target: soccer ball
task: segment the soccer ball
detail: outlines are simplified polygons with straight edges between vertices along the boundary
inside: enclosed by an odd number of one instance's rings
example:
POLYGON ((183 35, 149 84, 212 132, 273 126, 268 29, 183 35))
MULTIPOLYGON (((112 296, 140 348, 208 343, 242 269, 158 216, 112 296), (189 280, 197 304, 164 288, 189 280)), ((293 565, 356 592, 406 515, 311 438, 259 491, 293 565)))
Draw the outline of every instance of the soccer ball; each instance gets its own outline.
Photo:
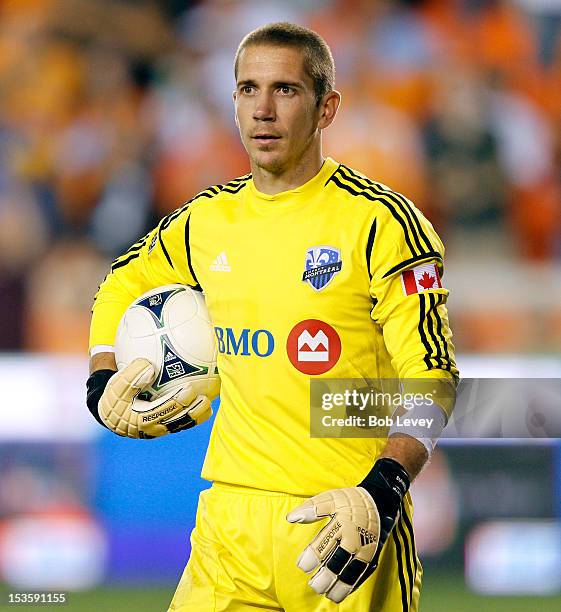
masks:
POLYGON ((130 305, 120 321, 115 342, 115 353, 118 370, 124 367, 138 357, 148 358, 158 375, 152 385, 144 390, 143 398, 156 399, 169 391, 188 382, 193 385, 197 394, 205 394, 212 400, 219 395, 220 383, 216 362, 217 352, 213 329, 203 295, 184 285, 167 285, 147 291, 130 305))

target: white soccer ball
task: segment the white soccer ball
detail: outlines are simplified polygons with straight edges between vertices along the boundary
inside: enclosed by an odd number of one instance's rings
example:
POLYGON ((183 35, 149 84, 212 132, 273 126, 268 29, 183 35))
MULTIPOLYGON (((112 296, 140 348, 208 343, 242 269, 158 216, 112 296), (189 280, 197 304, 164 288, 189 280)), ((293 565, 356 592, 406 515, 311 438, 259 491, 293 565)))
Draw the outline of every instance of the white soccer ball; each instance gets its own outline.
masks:
POLYGON ((219 395, 220 381, 216 364, 217 350, 213 329, 202 293, 183 285, 167 285, 147 291, 130 305, 120 321, 115 342, 115 353, 118 370, 141 356, 149 360, 157 373, 155 381, 145 391, 152 400, 171 390, 188 382, 193 384, 197 394, 207 395, 211 400, 219 395))

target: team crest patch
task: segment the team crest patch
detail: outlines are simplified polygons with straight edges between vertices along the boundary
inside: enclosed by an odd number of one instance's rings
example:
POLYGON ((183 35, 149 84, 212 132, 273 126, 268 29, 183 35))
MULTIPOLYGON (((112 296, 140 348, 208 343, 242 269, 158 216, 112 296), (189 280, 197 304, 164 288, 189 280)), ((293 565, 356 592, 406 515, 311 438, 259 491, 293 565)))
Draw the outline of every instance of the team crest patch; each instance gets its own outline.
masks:
POLYGON ((340 250, 334 247, 328 246, 316 246, 308 249, 306 254, 305 265, 305 270, 302 277, 302 281, 309 283, 316 291, 320 291, 325 288, 342 268, 342 263, 340 250))

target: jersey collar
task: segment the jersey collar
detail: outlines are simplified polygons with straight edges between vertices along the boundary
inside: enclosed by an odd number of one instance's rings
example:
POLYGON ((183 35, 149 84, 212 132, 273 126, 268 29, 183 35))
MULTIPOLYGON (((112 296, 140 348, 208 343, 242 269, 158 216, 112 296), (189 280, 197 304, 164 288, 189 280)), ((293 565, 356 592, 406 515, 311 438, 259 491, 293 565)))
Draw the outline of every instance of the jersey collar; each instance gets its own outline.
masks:
POLYGON ((327 157, 324 162, 318 173, 308 181, 299 187, 272 195, 260 192, 255 186, 253 179, 248 182, 249 191, 255 203, 259 203, 265 205, 265 207, 277 204, 282 204, 287 205, 290 203, 298 204, 321 191, 327 181, 337 168, 339 164, 329 157, 327 157))

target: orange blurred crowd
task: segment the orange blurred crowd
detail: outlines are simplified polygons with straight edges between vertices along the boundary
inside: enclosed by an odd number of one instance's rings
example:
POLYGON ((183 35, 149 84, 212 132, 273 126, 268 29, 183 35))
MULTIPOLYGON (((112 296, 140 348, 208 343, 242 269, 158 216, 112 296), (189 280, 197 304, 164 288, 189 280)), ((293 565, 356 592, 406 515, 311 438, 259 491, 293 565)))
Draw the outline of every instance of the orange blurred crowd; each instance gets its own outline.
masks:
MULTIPOLYGON (((111 260, 168 213, 210 184, 224 182, 249 170, 236 130, 231 102, 233 53, 244 34, 265 22, 287 20, 309 25, 324 36, 333 50, 343 105, 335 123, 324 135, 324 152, 409 196, 427 214, 448 244, 492 240, 515 261, 552 262, 561 258, 561 4, 526 1, 476 0, 379 1, 369 0, 296 1, 208 0, 199 2, 90 0, 0 0, 0 350, 86 352, 91 299, 111 260)), ((486 350, 482 341, 469 350, 486 350)))

